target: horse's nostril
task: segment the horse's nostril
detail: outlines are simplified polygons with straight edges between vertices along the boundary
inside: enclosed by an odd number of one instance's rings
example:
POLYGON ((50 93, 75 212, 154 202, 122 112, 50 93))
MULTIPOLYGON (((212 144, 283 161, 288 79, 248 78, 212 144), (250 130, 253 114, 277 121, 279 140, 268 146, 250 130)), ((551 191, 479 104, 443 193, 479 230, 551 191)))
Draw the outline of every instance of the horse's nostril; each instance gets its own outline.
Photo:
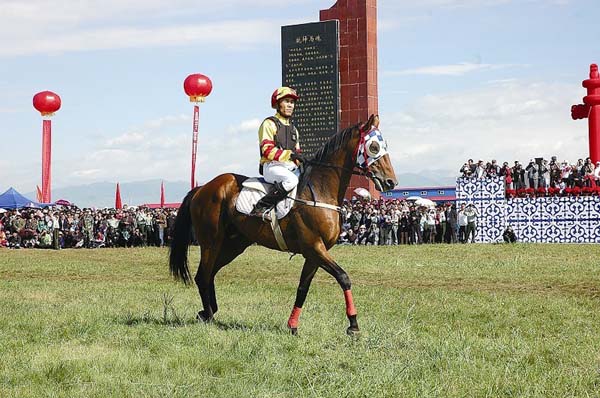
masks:
POLYGON ((386 182, 389 188, 392 189, 394 188, 396 184, 395 181, 391 179, 387 179, 386 182))

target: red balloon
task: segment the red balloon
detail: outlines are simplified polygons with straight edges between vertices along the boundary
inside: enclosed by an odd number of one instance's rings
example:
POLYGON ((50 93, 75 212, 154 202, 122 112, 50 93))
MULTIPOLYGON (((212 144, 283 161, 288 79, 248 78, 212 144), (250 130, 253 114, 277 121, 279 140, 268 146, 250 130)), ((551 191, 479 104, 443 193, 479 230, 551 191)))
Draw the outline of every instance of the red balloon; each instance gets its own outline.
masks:
POLYGON ((34 108, 40 112, 44 116, 52 116, 55 112, 59 110, 61 106, 61 100, 59 96, 55 93, 50 91, 43 91, 34 95, 33 100, 33 104, 34 108))
POLYGON ((185 79, 184 84, 184 90, 186 94, 190 97, 190 102, 204 102, 205 98, 211 93, 212 89, 212 83, 210 79, 206 76, 201 74, 191 74, 185 79))

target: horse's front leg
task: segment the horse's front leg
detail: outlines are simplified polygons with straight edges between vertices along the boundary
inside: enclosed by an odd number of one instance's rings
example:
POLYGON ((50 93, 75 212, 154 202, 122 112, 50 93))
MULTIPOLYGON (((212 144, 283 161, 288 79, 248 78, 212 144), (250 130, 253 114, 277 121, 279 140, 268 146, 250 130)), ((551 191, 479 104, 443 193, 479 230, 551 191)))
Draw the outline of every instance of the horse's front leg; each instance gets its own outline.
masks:
POLYGON ((292 334, 296 336, 299 321, 299 317, 312 280, 318 268, 317 264, 307 259, 304 264, 301 275, 297 291, 294 307, 288 320, 288 327, 292 334))
POLYGON ((328 252, 323 244, 319 243, 314 250, 314 254, 318 260, 318 265, 335 278, 338 283, 343 290, 346 307, 346 313, 350 323, 350 325, 347 330, 347 334, 351 335, 358 334, 359 330, 357 319, 357 312, 353 302, 350 279, 348 275, 335 261, 328 252))

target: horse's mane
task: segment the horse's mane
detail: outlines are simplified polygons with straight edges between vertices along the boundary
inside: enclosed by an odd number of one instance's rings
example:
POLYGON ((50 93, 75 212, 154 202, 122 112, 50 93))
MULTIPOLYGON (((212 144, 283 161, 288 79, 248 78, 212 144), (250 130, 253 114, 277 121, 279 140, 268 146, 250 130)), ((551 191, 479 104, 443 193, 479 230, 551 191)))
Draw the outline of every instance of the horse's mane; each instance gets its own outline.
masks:
POLYGON ((337 133, 330 137, 328 141, 315 153, 312 160, 319 162, 324 162, 328 160, 332 154, 338 151, 342 146, 346 144, 352 135, 352 131, 360 125, 358 123, 357 125, 347 128, 337 133))
POLYGON ((316 152, 305 168, 304 171, 300 177, 300 181, 298 185, 298 192, 302 192, 308 183, 314 170, 310 162, 311 161, 318 163, 328 163, 330 159, 331 155, 335 153, 349 141, 352 136, 352 132, 361 124, 357 124, 357 125, 347 128, 331 136, 325 144, 316 152))

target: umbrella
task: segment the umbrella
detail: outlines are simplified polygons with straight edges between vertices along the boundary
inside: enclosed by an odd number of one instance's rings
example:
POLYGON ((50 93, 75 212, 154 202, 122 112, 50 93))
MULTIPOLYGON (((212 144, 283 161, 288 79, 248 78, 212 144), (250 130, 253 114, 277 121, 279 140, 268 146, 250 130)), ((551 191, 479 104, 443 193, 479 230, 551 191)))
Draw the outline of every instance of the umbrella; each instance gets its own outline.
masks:
POLYGON ((436 203, 428 199, 423 198, 419 198, 419 199, 415 201, 415 204, 419 206, 430 207, 435 207, 436 205, 436 203))
POLYGON ((62 199, 58 200, 54 203, 57 205, 67 206, 71 206, 71 203, 69 201, 62 199))
POLYGON ((406 198, 405 199, 405 200, 410 201, 415 201, 421 199, 423 199, 419 196, 410 196, 406 198))
POLYGON ((371 194, 370 193, 367 189, 361 187, 354 189, 354 193, 355 193, 359 196, 365 199, 369 199, 371 198, 371 194))

